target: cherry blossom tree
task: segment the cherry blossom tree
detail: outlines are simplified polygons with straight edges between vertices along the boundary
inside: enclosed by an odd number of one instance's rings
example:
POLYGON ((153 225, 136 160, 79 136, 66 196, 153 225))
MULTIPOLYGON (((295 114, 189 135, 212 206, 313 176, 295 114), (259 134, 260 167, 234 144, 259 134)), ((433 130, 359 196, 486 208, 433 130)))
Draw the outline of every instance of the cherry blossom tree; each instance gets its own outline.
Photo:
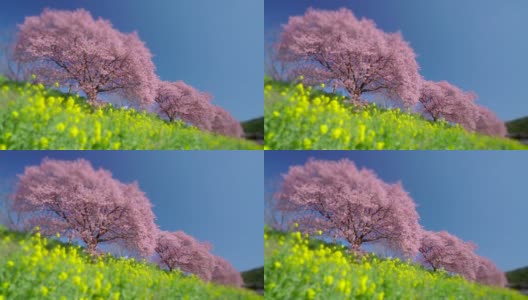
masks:
POLYGON ((241 125, 239 121, 234 118, 231 114, 222 108, 218 106, 214 106, 214 117, 211 131, 218 134, 239 138, 244 136, 244 132, 241 125))
POLYGON ((504 272, 500 271, 494 263, 490 260, 484 257, 478 257, 478 262, 479 264, 476 279, 476 281, 482 284, 491 285, 502 287, 505 287, 507 284, 507 280, 504 272))
POLYGON ((466 242, 445 231, 436 232, 428 231, 423 231, 421 236, 422 238, 419 250, 421 256, 420 258, 423 264, 431 268, 435 271, 442 268, 449 272, 460 274, 468 280, 476 280, 479 263, 477 255, 474 252, 477 246, 470 242, 466 242))
POLYGON ((219 284, 237 287, 242 287, 244 284, 241 274, 226 260, 218 256, 214 256, 215 265, 213 274, 212 281, 219 284))
POLYGON ((485 107, 478 105, 478 112, 479 114, 476 125, 476 131, 482 134, 493 136, 505 137, 507 134, 507 129, 503 121, 500 120, 492 111, 485 107))
POLYGON ((442 118, 449 122, 459 124, 468 130, 475 131, 477 120, 479 116, 477 105, 475 104, 476 94, 471 92, 464 92, 459 88, 445 81, 438 82, 424 81, 422 85, 421 93, 419 99, 424 115, 431 118, 436 121, 442 118))
POLYGON ((405 256, 413 257, 418 251, 421 228, 418 222, 419 218, 415 208, 415 204, 400 184, 388 184, 379 179, 373 171, 366 169, 358 169, 353 162, 347 159, 336 161, 322 161, 311 159, 305 165, 290 167, 288 173, 283 176, 283 181, 279 191, 275 196, 278 200, 277 208, 290 215, 290 221, 298 224, 300 230, 307 232, 323 231, 327 235, 338 239, 342 239, 349 243, 352 250, 358 252, 364 243, 380 243, 398 251, 405 256))
POLYGON ((150 201, 140 189, 137 183, 125 184, 113 178, 109 171, 102 169, 94 169, 88 161, 81 159, 74 161, 65 161, 44 159, 40 165, 27 167, 22 175, 20 175, 13 194, 13 207, 18 214, 23 214, 27 225, 32 226, 39 226, 44 233, 50 235, 57 233, 62 235, 81 239, 86 245, 87 251, 92 254, 96 253, 97 246, 102 243, 118 244, 143 256, 148 256, 153 253, 155 242, 156 227, 150 201))
POLYGON ((165 115, 171 121, 179 119, 192 124, 197 127, 203 130, 211 130, 215 114, 212 104, 210 102, 212 97, 209 94, 201 92, 181 81, 173 82, 160 81, 158 84, 158 92, 155 101, 161 114, 165 115))
POLYGON ((205 281, 211 281, 215 265, 215 261, 210 252, 211 248, 210 244, 200 242, 181 231, 172 232, 160 231, 157 235, 157 239, 155 251, 158 254, 161 265, 167 267, 170 271, 179 269, 187 273, 191 273, 196 275, 205 281))
POLYGON ((88 11, 81 9, 70 11, 45 9, 40 16, 27 17, 23 24, 19 25, 19 32, 14 47, 14 58, 19 62, 32 64, 31 71, 36 74, 39 81, 50 85, 56 82, 64 86, 83 91, 87 95, 88 101, 94 103, 100 93, 117 93, 142 106, 152 103, 155 96, 157 79, 151 53, 140 39, 137 33, 124 34, 115 29, 109 21, 101 19, 94 20, 88 11))
POLYGON ((365 19, 357 19, 349 9, 342 9, 335 11, 308 9, 304 15, 291 17, 285 26, 276 47, 281 60, 292 65, 292 71, 295 76, 303 75, 307 83, 312 84, 326 83, 331 86, 344 88, 350 94, 352 102, 358 102, 363 95, 368 93, 381 94, 393 100, 400 101, 406 106, 411 106, 415 104, 418 98, 421 79, 415 53, 400 33, 386 33, 376 27, 375 23, 371 20, 365 19))

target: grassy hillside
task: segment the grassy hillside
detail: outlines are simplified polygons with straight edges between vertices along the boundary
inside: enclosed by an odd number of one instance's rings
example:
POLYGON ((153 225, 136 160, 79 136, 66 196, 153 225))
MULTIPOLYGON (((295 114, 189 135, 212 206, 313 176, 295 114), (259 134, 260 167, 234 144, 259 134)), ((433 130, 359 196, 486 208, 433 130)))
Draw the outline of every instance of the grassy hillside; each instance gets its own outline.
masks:
POLYGON ((523 117, 525 118, 521 118, 506 122, 506 125, 508 130, 508 134, 512 137, 517 138, 524 139, 528 138, 528 117, 523 117))
POLYGON ((263 140, 264 136, 264 117, 260 117, 243 122, 241 124, 244 130, 247 139, 256 140, 263 140))
POLYGON ((79 248, 43 238, 39 234, 29 235, 14 233, 0 227, 0 295, 0 299, 28 300, 33 299, 186 299, 263 299, 250 290, 226 287, 203 282, 194 276, 187 276, 180 273, 163 271, 153 265, 131 259, 117 258, 109 256, 104 257, 95 262, 83 254, 79 248))
POLYGON ((264 289, 264 267, 259 267, 261 268, 257 268, 246 271, 241 273, 246 287, 255 290, 259 291, 264 289))
POLYGON ((418 265, 396 259, 385 259, 370 255, 364 256, 360 258, 349 255, 343 247, 326 243, 303 236, 299 232, 286 234, 273 231, 267 228, 265 232, 265 294, 267 299, 374 299, 378 300, 389 299, 426 299, 430 300, 441 299, 480 299, 484 300, 501 299, 528 299, 514 290, 484 286, 469 282, 459 276, 452 276, 444 272, 431 272, 418 265))
POLYGON ((265 149, 411 149, 438 149, 461 150, 484 149, 528 149, 527 147, 514 140, 484 136, 468 132, 458 126, 453 126, 445 122, 432 122, 423 118, 418 114, 412 114, 396 109, 383 109, 373 104, 361 109, 357 109, 346 103, 345 97, 323 92, 319 89, 305 86, 301 84, 293 85, 273 81, 265 78, 264 86, 265 102, 265 149))
POLYGON ((506 275, 510 286, 514 288, 519 289, 528 290, 528 267, 523 267, 525 268, 521 268, 511 271, 507 272, 506 275))
POLYGON ((46 89, 41 85, 8 81, 0 77, 0 150, 33 149, 193 149, 261 149, 258 144, 245 140, 225 137, 204 132, 180 122, 169 123, 152 114, 113 107, 109 105, 102 108, 96 109, 86 104, 85 99, 78 96, 73 96, 46 89))

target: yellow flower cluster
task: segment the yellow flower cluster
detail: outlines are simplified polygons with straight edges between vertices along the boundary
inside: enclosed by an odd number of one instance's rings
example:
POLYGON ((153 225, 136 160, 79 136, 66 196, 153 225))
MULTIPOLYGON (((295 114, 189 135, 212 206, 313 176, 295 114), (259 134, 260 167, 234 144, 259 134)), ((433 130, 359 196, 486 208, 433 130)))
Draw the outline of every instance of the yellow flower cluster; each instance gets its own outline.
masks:
POLYGON ((267 299, 371 299, 375 300, 392 299, 446 299, 446 295, 452 295, 454 299, 494 299, 524 299, 521 295, 509 290, 484 286, 469 282, 459 276, 451 276, 444 272, 432 272, 421 267, 399 259, 380 258, 372 254, 360 256, 352 255, 341 245, 328 244, 318 240, 312 239, 298 232, 286 234, 273 231, 268 228, 265 231, 265 294, 267 299))
POLYGON ((180 122, 165 122, 155 115, 128 109, 117 108, 110 105, 100 108, 94 108, 86 103, 82 97, 63 94, 57 91, 48 90, 42 85, 20 84, 4 81, 0 80, 0 150, 31 149, 197 149, 262 149, 259 145, 243 140, 219 136, 204 132, 180 122))
POLYGON ((57 239, 51 240, 41 237, 39 233, 29 237, 25 234, 15 233, 0 227, 0 252, 2 256, 0 263, 0 299, 138 299, 263 299, 252 292, 203 282, 194 276, 187 276, 178 272, 169 273, 161 270, 154 265, 132 259, 116 258, 109 255, 99 258, 94 262, 92 258, 87 257, 79 247, 62 244, 57 239))
POLYGON ((327 93, 317 88, 304 86, 301 82, 293 86, 267 80, 264 90, 265 98, 265 149, 319 149, 368 149, 372 150, 395 149, 527 149, 527 147, 515 141, 478 135, 465 131, 461 126, 453 126, 445 122, 431 122, 418 115, 399 109, 383 109, 373 104, 361 108, 353 107, 346 97, 327 93))

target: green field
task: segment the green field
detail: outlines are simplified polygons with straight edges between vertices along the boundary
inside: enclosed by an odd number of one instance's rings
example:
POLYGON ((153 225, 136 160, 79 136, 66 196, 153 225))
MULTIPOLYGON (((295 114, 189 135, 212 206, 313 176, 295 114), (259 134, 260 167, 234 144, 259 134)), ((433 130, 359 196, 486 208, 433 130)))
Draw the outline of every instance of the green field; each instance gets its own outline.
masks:
POLYGON ((252 291, 222 286, 203 282, 195 276, 188 276, 178 272, 168 272, 161 270, 155 265, 132 259, 116 258, 108 255, 94 260, 86 256, 79 247, 66 245, 54 240, 43 238, 37 233, 33 235, 12 232, 0 227, 0 296, 0 300, 61 299, 195 299, 199 300, 208 299, 263 299, 252 291))
POLYGON ((384 109, 374 104, 369 105, 361 109, 348 105, 344 96, 324 92, 319 88, 305 86, 301 84, 293 84, 277 82, 267 78, 264 82, 265 106, 265 149, 274 150, 299 149, 352 149, 366 149, 370 150, 397 149, 435 149, 439 150, 510 149, 526 150, 528 147, 514 140, 503 138, 490 137, 468 132, 459 126, 453 126, 445 122, 432 122, 423 118, 419 114, 406 112, 399 109, 384 109))
POLYGON ((426 299, 430 300, 441 299, 480 299, 484 300, 501 299, 528 299, 514 290, 485 286, 469 282, 459 276, 452 276, 444 272, 432 272, 417 264, 397 259, 391 259, 381 258, 371 254, 360 257, 351 256, 341 245, 329 244, 302 235, 298 232, 285 234, 266 228, 264 233, 265 241, 265 294, 267 299, 373 299, 377 300, 390 299, 426 299))
POLYGON ((76 95, 65 94, 58 91, 46 89, 42 84, 35 85, 10 81, 0 77, 0 150, 43 149, 110 149, 114 150, 147 149, 249 149, 257 150, 262 149, 260 145, 246 140, 226 137, 204 132, 180 122, 174 122, 170 123, 161 119, 155 114, 136 111, 132 109, 117 108, 107 104, 102 108, 94 108, 86 104, 85 99, 76 95))

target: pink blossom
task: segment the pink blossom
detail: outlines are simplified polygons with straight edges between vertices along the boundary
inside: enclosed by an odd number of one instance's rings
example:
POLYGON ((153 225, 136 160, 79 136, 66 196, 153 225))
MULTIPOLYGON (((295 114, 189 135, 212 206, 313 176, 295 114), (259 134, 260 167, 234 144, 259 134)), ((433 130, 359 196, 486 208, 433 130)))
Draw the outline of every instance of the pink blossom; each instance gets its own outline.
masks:
POLYGON ((218 134, 239 138, 244 136, 244 132, 241 125, 239 121, 234 118, 231 114, 222 108, 218 106, 214 106, 214 117, 211 131, 218 134))
POLYGON ((409 257, 413 257, 418 252, 421 228, 418 222, 419 217, 416 211, 414 202, 404 190, 401 184, 388 184, 379 179, 373 171, 366 169, 358 169, 352 161, 345 159, 338 161, 322 161, 310 159, 305 165, 290 167, 288 173, 284 175, 282 185, 279 192, 275 196, 278 202, 276 207, 291 216, 291 221, 299 224, 300 231, 315 232, 321 229, 327 236, 346 240, 354 251, 359 251, 362 244, 367 243, 381 243, 409 257))
POLYGON ((158 84, 158 92, 155 101, 158 105, 158 110, 172 121, 178 119, 188 122, 203 130, 211 130, 213 121, 215 116, 213 107, 210 102, 212 97, 209 94, 201 92, 181 81, 173 82, 160 81, 158 84))
POLYGON ((422 84, 421 94, 419 100, 424 114, 434 120, 444 119, 449 122, 459 124, 468 130, 475 131, 477 120, 479 116, 477 105, 475 104, 476 94, 471 92, 465 92, 453 85, 445 81, 438 82, 424 81, 422 84))
POLYGON ((45 9, 40 16, 27 17, 23 24, 19 25, 19 31, 15 45, 14 56, 19 62, 32 64, 31 71, 37 75, 38 80, 50 85, 56 82, 64 86, 81 90, 86 94, 89 101, 94 103, 100 93, 118 93, 137 103, 141 106, 146 106, 152 102, 156 93, 157 77, 152 59, 152 55, 136 33, 125 34, 115 30, 109 21, 101 19, 94 20, 88 11, 81 9, 73 11, 55 10, 45 9))
POLYGON ((307 83, 312 84, 326 83, 330 86, 346 88, 353 101, 359 101, 362 95, 368 93, 381 94, 392 100, 399 101, 407 107, 414 105, 418 99, 421 79, 415 53, 400 33, 386 33, 376 27, 375 23, 371 20, 365 19, 358 20, 349 9, 342 9, 335 11, 308 9, 304 15, 291 17, 285 26, 277 46, 278 56, 284 62, 289 64, 295 76, 303 75, 307 83))
POLYGON ((179 269, 187 273, 191 273, 196 275, 205 281, 211 281, 215 265, 215 260, 210 252, 211 248, 210 244, 200 242, 181 231, 172 232, 160 231, 157 235, 157 241, 155 251, 158 254, 161 265, 166 267, 170 270, 179 269))
POLYGON ((81 159, 74 161, 65 161, 46 159, 39 165, 27 167, 20 177, 13 195, 14 209, 25 217, 28 224, 32 226, 40 226, 44 234, 52 235, 58 232, 62 235, 80 239, 85 243, 89 253, 95 253, 97 246, 101 243, 111 243, 120 245, 143 256, 149 256, 154 250, 156 227, 150 201, 136 183, 124 184, 113 178, 109 171, 102 169, 94 169, 88 161, 81 159))
POLYGON ((213 274, 212 281, 218 284, 227 285, 237 287, 242 287, 244 283, 240 273, 226 260, 218 256, 214 256, 215 265, 213 274))
POLYGON ((505 287, 507 284, 507 280, 504 272, 500 271, 494 263, 488 259, 483 257, 478 257, 478 262, 479 264, 476 279, 476 281, 482 284, 491 285, 502 287, 505 287))
POLYGON ((419 251, 421 255, 421 259, 424 265, 431 267, 434 271, 442 268, 449 272, 459 274, 469 280, 476 281, 479 262, 475 253, 476 245, 470 242, 466 242, 445 231, 437 232, 426 231, 422 232, 422 239, 419 251))
POLYGON ((507 134, 507 129, 503 121, 500 120, 496 115, 496 114, 487 108, 479 105, 478 108, 478 112, 479 114, 476 125, 476 131, 482 134, 493 136, 505 137, 507 134))

